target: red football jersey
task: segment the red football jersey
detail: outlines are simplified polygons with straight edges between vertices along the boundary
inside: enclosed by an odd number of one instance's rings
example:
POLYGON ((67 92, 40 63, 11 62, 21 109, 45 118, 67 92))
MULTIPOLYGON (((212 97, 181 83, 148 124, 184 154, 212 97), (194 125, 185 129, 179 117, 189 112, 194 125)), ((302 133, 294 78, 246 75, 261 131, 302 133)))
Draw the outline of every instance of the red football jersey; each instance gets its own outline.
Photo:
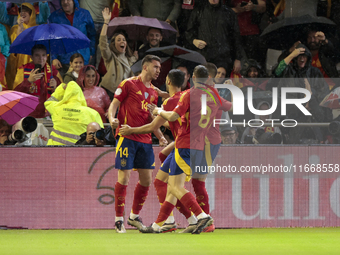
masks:
MULTIPOLYGON (((157 104, 158 96, 157 92, 154 90, 153 86, 147 88, 142 81, 140 76, 127 79, 121 82, 116 91, 114 98, 118 99, 121 102, 118 113, 119 126, 120 128, 122 124, 126 124, 132 127, 137 127, 142 126, 151 122, 151 117, 146 105, 150 103, 157 104)), ((127 136, 120 136, 136 141, 150 144, 152 143, 151 134, 134 134, 127 136)), ((119 127, 116 132, 119 134, 119 127)))
MULTIPOLYGON (((214 145, 220 144, 221 142, 221 138, 220 133, 219 126, 217 123, 214 128, 213 122, 208 132, 207 133, 207 137, 210 143, 214 145)), ((222 115, 222 111, 228 111, 230 110, 232 105, 231 102, 228 101, 223 98, 221 98, 222 104, 217 112, 215 119, 220 119, 222 115)))
MULTIPOLYGON (((183 93, 182 91, 175 93, 174 95, 164 101, 162 106, 165 111, 173 111, 177 105, 183 93)), ((178 137, 177 136, 177 134, 181 124, 181 120, 179 117, 179 119, 173 122, 169 122, 170 129, 174 138, 178 137)))
POLYGON ((184 92, 179 102, 174 111, 180 115, 181 117, 182 124, 176 139, 176 148, 186 148, 190 149, 203 150, 205 143, 205 137, 209 129, 212 124, 215 117, 220 106, 220 104, 216 96, 212 93, 210 94, 214 96, 214 100, 210 95, 198 88, 192 88, 184 92), (201 99, 203 94, 207 94, 207 115, 201 115, 201 99))

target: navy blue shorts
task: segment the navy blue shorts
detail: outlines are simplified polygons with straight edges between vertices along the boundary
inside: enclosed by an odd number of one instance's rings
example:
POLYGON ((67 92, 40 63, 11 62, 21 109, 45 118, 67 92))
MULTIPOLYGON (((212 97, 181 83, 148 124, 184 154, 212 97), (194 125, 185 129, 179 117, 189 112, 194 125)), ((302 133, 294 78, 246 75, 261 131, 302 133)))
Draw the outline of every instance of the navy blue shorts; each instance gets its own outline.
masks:
POLYGON ((220 144, 214 145, 207 143, 205 146, 204 151, 202 152, 198 155, 196 155, 194 163, 192 160, 192 168, 195 173, 202 174, 204 175, 208 173, 207 171, 208 167, 208 166, 212 166, 212 164, 218 153, 220 146, 220 144))
POLYGON ((168 174, 170 173, 170 164, 174 155, 175 150, 172 150, 170 154, 167 156, 165 160, 162 164, 160 168, 160 170, 168 174))
POLYGON ((155 167, 154 153, 153 151, 152 144, 148 144, 139 142, 122 137, 121 136, 117 142, 116 149, 116 154, 115 167, 120 170, 141 169, 154 169, 155 167))
POLYGON ((179 149, 175 148, 174 156, 173 156, 171 161, 170 164, 170 172, 169 174, 170 176, 175 175, 179 175, 183 173, 184 173, 188 176, 191 176, 190 159, 190 149, 179 149))

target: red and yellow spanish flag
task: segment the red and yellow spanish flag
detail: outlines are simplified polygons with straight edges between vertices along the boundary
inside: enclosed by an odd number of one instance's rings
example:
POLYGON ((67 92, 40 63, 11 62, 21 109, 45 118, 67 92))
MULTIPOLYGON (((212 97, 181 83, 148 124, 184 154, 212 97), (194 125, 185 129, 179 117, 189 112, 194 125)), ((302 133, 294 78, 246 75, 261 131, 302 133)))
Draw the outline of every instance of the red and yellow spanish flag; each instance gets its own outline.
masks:
POLYGON ((120 5, 120 0, 114 0, 113 7, 112 5, 112 10, 111 19, 116 18, 114 17, 119 17, 119 10, 121 3, 120 5))

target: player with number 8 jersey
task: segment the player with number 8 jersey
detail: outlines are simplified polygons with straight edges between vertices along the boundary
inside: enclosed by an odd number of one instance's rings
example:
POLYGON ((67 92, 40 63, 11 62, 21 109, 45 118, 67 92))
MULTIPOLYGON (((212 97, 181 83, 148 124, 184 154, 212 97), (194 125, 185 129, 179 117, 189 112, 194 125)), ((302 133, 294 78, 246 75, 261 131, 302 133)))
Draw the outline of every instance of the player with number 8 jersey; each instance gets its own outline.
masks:
MULTIPOLYGON (((200 65, 195 67, 193 75, 194 87, 183 94, 176 108, 172 111, 165 111, 160 108, 154 108, 153 113, 159 115, 166 120, 172 122, 181 117, 181 126, 175 141, 175 156, 170 164, 168 194, 165 201, 162 206, 160 211, 159 218, 166 219, 176 204, 176 198, 180 201, 183 206, 190 210, 196 215, 198 220, 197 225, 192 233, 197 234, 201 233, 203 229, 213 223, 213 219, 203 211, 193 195, 189 191, 184 188, 185 181, 189 181, 191 176, 191 167, 194 168, 197 163, 199 164, 204 156, 205 137, 210 127, 217 112, 221 106, 222 101, 216 102, 217 98, 220 100, 216 91, 205 84, 208 79, 209 75, 208 71, 205 67, 200 65), (202 114, 202 100, 206 97, 207 105, 206 110, 207 114, 202 114)), ((150 232, 157 231, 157 224, 155 221, 151 227, 142 229, 141 232, 150 232)))

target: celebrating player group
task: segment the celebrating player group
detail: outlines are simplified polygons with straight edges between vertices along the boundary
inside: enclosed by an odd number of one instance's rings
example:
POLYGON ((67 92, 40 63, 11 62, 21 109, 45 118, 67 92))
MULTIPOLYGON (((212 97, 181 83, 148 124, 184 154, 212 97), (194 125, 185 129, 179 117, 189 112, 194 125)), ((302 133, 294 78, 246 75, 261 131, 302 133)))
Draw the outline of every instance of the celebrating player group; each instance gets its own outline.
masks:
POLYGON ((215 228, 209 209, 209 201, 205 184, 207 173, 194 173, 195 166, 206 166, 211 165, 218 152, 221 140, 218 128, 213 126, 213 120, 226 111, 231 110, 231 103, 219 97, 213 82, 206 67, 201 65, 195 67, 192 78, 193 82, 193 87, 182 92, 185 75, 182 71, 173 68, 168 74, 166 80, 167 94, 154 87, 151 82, 157 79, 160 73, 161 65, 161 59, 152 55, 147 55, 142 62, 142 71, 140 75, 122 81, 118 87, 109 109, 109 120, 112 127, 119 136, 116 147, 116 158, 115 165, 118 170, 118 180, 115 186, 115 228, 118 233, 125 233, 124 218, 126 191, 132 169, 137 170, 139 174, 139 181, 136 185, 131 212, 126 224, 136 227, 141 233, 163 233, 176 230, 177 228, 172 211, 176 207, 188 221, 188 225, 181 233, 199 234, 203 232, 212 232, 215 228), (162 164, 156 176, 154 183, 161 206, 158 216, 154 223, 148 227, 144 226, 139 215, 148 194, 149 187, 152 181, 152 172, 155 167, 155 161, 152 146, 151 133, 155 134, 161 146, 166 146, 159 155, 162 164), (170 128, 175 141, 167 145, 167 141, 160 130, 161 125, 170 128), (191 180, 196 197, 185 188, 185 183, 191 180), (165 98, 161 108, 156 107, 158 96, 165 98), (206 101, 206 108, 202 115, 201 103, 203 97, 206 101))

